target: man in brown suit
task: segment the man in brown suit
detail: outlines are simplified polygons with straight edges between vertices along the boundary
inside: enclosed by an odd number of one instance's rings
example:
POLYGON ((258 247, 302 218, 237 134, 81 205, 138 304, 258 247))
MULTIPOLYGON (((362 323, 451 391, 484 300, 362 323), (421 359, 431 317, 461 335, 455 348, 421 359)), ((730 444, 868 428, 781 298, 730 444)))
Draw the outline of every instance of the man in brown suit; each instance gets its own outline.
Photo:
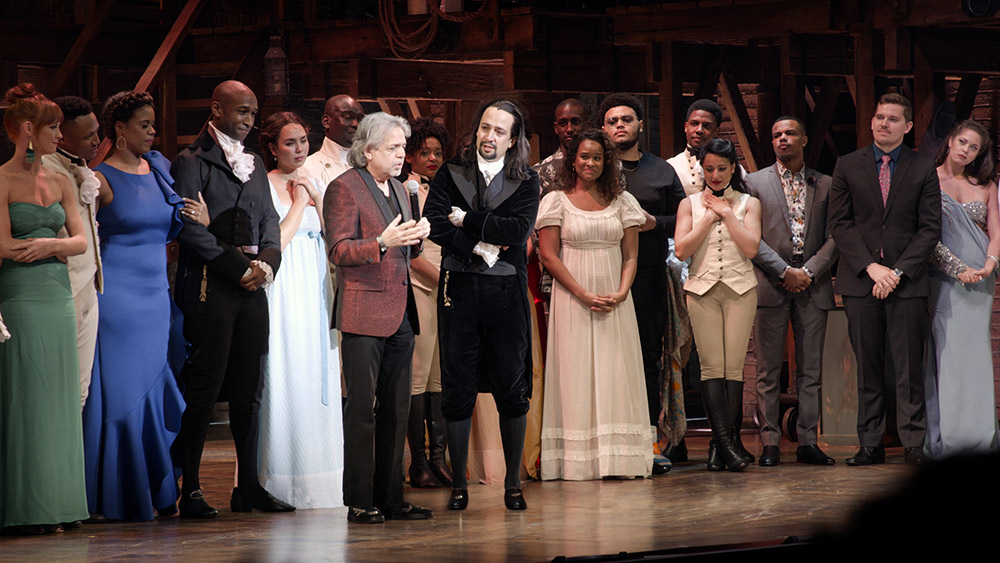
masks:
POLYGON ((406 192, 396 179, 404 163, 406 139, 411 130, 404 119, 380 112, 366 116, 359 125, 347 159, 353 167, 333 181, 325 194, 323 208, 330 261, 336 266, 338 275, 333 321, 342 334, 341 352, 347 393, 344 411, 345 449, 344 502, 349 508, 348 521, 359 523, 381 523, 386 519, 424 519, 432 517, 432 510, 403 501, 402 451, 409 406, 414 333, 419 330, 409 277, 409 260, 415 255, 414 248, 431 232, 427 221, 414 222, 406 192))

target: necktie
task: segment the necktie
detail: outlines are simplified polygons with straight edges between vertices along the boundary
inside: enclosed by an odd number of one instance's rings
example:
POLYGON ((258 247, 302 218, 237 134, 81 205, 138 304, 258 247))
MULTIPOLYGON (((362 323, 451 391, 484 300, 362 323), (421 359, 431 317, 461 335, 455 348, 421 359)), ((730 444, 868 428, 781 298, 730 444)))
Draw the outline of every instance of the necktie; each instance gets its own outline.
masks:
POLYGON ((883 206, 886 205, 891 182, 891 177, 889 163, 892 158, 888 155, 882 155, 882 164, 879 173, 879 184, 880 184, 883 206))

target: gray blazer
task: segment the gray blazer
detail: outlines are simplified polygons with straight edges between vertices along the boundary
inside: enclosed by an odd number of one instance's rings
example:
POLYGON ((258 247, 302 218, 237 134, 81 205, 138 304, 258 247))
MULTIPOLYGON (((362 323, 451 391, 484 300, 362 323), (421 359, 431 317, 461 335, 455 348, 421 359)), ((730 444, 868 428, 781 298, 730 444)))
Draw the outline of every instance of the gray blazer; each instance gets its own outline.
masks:
MULTIPOLYGON (((782 287, 780 276, 791 259, 792 250, 788 208, 776 164, 746 176, 746 185, 750 194, 758 198, 761 204, 762 229, 760 246, 756 257, 752 260, 758 281, 758 306, 777 306, 793 295, 782 287)), ((813 283, 805 292, 820 308, 828 310, 835 307, 830 271, 838 256, 826 219, 831 177, 806 167, 805 174, 807 184, 804 251, 805 265, 815 276, 813 283)))

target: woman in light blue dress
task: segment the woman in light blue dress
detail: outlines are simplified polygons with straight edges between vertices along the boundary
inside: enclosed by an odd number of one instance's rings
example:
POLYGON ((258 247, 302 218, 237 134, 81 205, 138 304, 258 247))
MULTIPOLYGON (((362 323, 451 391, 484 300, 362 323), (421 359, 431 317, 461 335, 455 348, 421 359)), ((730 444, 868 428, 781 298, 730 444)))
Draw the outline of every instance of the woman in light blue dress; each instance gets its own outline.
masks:
POLYGON ((934 458, 960 453, 997 451, 998 435, 990 335, 992 307, 996 282, 995 272, 1000 263, 1000 218, 990 138, 984 128, 974 121, 966 120, 955 126, 938 158, 942 205, 942 234, 931 260, 931 330, 926 360, 927 449, 934 458))
POLYGON ((282 264, 272 285, 266 287, 270 320, 270 336, 261 409, 259 480, 267 490, 299 508, 325 508, 342 506, 343 443, 339 359, 336 334, 331 330, 332 288, 322 231, 322 195, 326 188, 298 173, 309 151, 306 125, 295 113, 283 112, 267 117, 259 134, 262 151, 275 166, 268 174, 273 202, 280 217, 282 264))

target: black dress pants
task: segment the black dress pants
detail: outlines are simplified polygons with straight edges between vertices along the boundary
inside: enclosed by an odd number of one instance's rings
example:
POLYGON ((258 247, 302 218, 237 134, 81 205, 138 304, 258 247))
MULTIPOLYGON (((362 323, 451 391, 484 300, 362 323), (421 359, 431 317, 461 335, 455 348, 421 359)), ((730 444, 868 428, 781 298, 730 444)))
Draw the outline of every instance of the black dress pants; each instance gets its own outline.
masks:
POLYGON ((374 506, 382 509, 400 506, 403 502, 403 446, 409 410, 414 333, 406 313, 395 334, 383 338, 342 332, 341 350, 347 395, 344 410, 345 461, 344 478, 344 504, 348 506, 374 506))
POLYGON ((209 276, 206 302, 184 303, 184 336, 190 346, 190 352, 180 375, 186 407, 182 417, 181 428, 173 447, 174 464, 182 468, 184 493, 200 488, 198 473, 206 436, 214 405, 221 395, 229 401, 230 425, 237 453, 239 486, 251 489, 260 485, 257 476, 257 458, 259 427, 259 410, 263 381, 263 361, 268 349, 269 325, 267 298, 263 290, 251 292, 224 280, 209 276))
POLYGON ((666 266, 658 267, 638 267, 631 290, 636 314, 646 387, 650 425, 656 425, 662 405, 660 397, 662 385, 661 370, 662 366, 663 340, 667 315, 666 296, 666 266))

